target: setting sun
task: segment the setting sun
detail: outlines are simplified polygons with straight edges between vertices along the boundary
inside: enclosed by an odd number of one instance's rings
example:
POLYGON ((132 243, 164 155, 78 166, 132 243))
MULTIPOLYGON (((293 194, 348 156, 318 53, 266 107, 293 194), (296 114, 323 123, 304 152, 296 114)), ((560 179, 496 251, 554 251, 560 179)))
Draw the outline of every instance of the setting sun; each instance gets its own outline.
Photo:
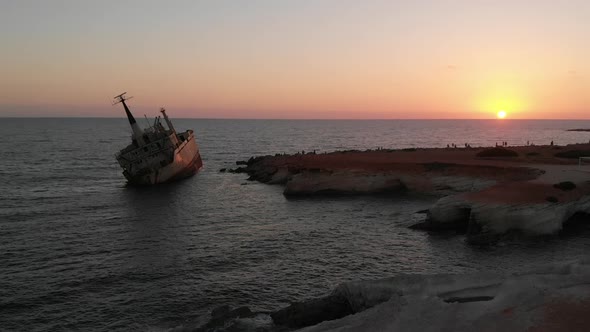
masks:
POLYGON ((506 111, 502 110, 501 110, 497 112, 497 117, 500 119, 504 119, 506 117, 507 113, 506 111))

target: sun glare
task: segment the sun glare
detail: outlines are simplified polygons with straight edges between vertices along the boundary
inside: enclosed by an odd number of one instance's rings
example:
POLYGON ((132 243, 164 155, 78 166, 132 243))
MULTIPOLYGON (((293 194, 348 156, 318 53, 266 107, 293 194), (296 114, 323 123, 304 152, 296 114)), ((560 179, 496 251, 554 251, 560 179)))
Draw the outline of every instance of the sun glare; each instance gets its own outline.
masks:
POLYGON ((497 112, 497 118, 502 119, 504 119, 506 117, 507 113, 506 111, 502 110, 501 110, 497 112))

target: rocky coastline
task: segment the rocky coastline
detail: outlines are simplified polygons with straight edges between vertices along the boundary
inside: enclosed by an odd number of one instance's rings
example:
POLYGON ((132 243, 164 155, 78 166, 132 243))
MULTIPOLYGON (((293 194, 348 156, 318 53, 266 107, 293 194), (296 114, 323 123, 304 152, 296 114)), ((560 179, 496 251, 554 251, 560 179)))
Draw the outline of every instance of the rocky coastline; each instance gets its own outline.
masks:
POLYGON ((537 267, 525 272, 506 274, 490 272, 481 272, 469 274, 436 274, 432 275, 404 274, 379 280, 347 282, 339 285, 326 296, 293 303, 286 307, 272 312, 253 312, 247 307, 231 308, 226 305, 213 310, 209 322, 197 328, 183 327, 174 328, 172 332, 245 331, 258 331, 265 332, 288 331, 324 332, 333 331, 581 331, 587 331, 590 324, 586 316, 590 310, 590 260, 583 259, 537 267))
POLYGON ((423 149, 344 151, 320 154, 310 153, 253 157, 246 161, 237 161, 237 168, 227 171, 248 174, 248 180, 284 186, 284 195, 288 197, 299 196, 313 197, 323 195, 402 195, 407 192, 432 195, 439 198, 427 212, 426 220, 410 228, 432 232, 451 230, 465 233, 468 243, 478 245, 494 244, 506 234, 518 233, 527 236, 551 235, 559 233, 567 223, 585 221, 590 213, 590 166, 578 166, 578 157, 590 155, 590 143, 562 146, 526 146, 514 147, 423 149))
MULTIPOLYGON (((432 195, 437 201, 427 210, 416 212, 426 214, 425 220, 409 227, 418 231, 439 232, 451 231, 466 234, 466 242, 473 245, 488 245, 513 234, 538 237, 557 234, 573 225, 587 227, 590 219, 590 166, 578 166, 578 157, 590 156, 590 143, 564 146, 536 146, 512 147, 344 151, 328 153, 299 153, 291 155, 260 156, 237 162, 237 168, 219 170, 223 172, 247 174, 250 181, 283 186, 285 197, 313 197, 327 195, 403 195, 410 192, 432 195)), ((272 312, 254 313, 245 307, 233 309, 224 306, 213 311, 209 323, 197 329, 181 329, 177 331, 235 331, 246 330, 269 331, 304 331, 308 332, 412 330, 435 331, 498 331, 584 331, 588 329, 587 314, 590 310, 590 260, 584 259, 539 267, 528 272, 505 274, 488 272, 460 275, 399 275, 381 280, 348 282, 340 285, 326 296, 297 302, 272 312)))
POLYGON ((340 285, 327 297, 294 304, 271 315, 275 324, 281 326, 285 324, 307 332, 350 331, 584 331, 588 329, 587 313, 590 309, 590 288, 588 282, 590 275, 590 263, 587 259, 540 267, 527 272, 505 275, 494 273, 480 273, 461 275, 402 275, 380 280, 351 282, 340 285))

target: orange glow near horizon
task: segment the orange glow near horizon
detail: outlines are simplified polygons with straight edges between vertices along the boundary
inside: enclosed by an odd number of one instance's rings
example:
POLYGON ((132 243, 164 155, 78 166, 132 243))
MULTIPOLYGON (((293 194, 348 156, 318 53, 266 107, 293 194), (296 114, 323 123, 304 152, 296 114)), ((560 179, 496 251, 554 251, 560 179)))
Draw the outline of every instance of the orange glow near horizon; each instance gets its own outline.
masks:
POLYGON ((510 119, 590 119, 590 45, 587 41, 588 21, 581 13, 590 13, 590 2, 574 0, 570 3, 501 0, 491 3, 477 1, 357 2, 330 0, 301 4, 297 2, 256 2, 246 8, 238 2, 220 1, 188 2, 171 6, 141 2, 121 4, 121 10, 113 12, 111 6, 101 3, 70 2, 65 10, 58 5, 43 2, 35 6, 22 6, 17 2, 0 3, 0 31, 5 51, 0 62, 0 116, 124 116, 119 109, 110 106, 111 97, 125 91, 135 98, 130 106, 139 113, 156 114, 159 107, 166 107, 173 117, 220 118, 426 119, 495 119, 499 110, 508 111, 510 119))

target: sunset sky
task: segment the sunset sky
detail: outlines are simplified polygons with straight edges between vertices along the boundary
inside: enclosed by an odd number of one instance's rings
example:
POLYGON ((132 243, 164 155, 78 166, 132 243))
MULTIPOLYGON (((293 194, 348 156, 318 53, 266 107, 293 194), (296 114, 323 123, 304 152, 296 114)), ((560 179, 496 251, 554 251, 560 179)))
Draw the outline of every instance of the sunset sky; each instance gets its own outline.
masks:
POLYGON ((111 106, 112 97, 124 91, 135 97, 130 103, 133 110, 154 115, 164 105, 173 117, 222 118, 437 118, 493 118, 499 110, 506 110, 508 119, 523 118, 590 119, 590 1, 478 1, 392 1, 305 0, 289 1, 222 1, 42 1, 9 0, 0 2, 0 116, 87 116, 118 117, 124 115, 120 108, 111 106))

